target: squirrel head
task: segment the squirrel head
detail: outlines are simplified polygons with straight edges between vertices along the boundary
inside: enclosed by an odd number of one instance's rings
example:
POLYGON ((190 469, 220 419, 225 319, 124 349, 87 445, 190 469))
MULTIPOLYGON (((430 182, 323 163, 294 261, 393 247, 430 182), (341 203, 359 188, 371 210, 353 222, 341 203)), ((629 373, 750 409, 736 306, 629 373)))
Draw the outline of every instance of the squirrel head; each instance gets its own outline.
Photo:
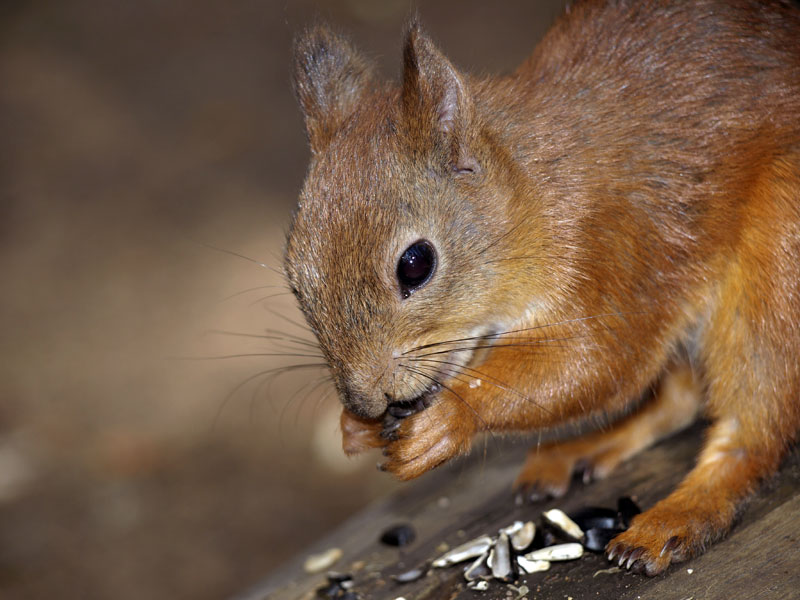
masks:
POLYGON ((405 39, 402 85, 398 88, 379 83, 369 62, 345 39, 322 26, 307 31, 295 44, 294 85, 304 119, 312 157, 288 237, 284 267, 290 284, 328 362, 344 406, 364 418, 379 418, 390 402, 409 401, 431 393, 462 366, 475 364, 489 335, 505 327, 521 310, 518 288, 504 272, 511 264, 497 259, 499 254, 512 252, 515 237, 509 205, 513 190, 513 165, 496 142, 479 114, 474 87, 476 83, 458 71, 414 22, 405 39))

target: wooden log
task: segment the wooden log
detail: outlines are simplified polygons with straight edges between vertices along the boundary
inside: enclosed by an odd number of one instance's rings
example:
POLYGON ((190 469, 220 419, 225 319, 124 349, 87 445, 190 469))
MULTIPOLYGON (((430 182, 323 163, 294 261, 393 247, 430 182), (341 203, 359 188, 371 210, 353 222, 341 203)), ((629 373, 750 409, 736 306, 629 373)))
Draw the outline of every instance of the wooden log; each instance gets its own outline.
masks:
POLYGON ((800 538, 800 450, 794 449, 777 476, 763 486, 727 539, 711 547, 704 555, 671 568, 662 576, 651 578, 614 569, 602 555, 587 554, 579 560, 555 564, 547 572, 521 576, 511 585, 494 580, 481 596, 466 588, 462 565, 431 570, 419 580, 401 585, 390 577, 418 566, 428 566, 443 550, 483 534, 492 535, 515 520, 538 520, 543 511, 555 507, 570 512, 589 505, 614 507, 620 495, 634 496, 644 510, 666 495, 690 469, 701 444, 702 426, 698 425, 654 447, 620 467, 609 478, 586 485, 576 482, 564 498, 521 506, 515 505, 510 487, 527 449, 523 445, 488 440, 485 454, 477 450, 471 458, 429 474, 355 516, 249 591, 239 596, 237 600, 312 600, 326 581, 325 573, 309 574, 302 569, 305 556, 333 547, 342 549, 342 558, 329 569, 353 575, 354 589, 363 599, 489 599, 527 598, 531 600, 599 598, 635 599, 640 598, 708 599, 721 598, 781 598, 800 597, 797 572, 797 543, 800 538), (417 532, 417 541, 405 548, 391 548, 378 542, 383 529, 398 523, 411 523, 417 532))

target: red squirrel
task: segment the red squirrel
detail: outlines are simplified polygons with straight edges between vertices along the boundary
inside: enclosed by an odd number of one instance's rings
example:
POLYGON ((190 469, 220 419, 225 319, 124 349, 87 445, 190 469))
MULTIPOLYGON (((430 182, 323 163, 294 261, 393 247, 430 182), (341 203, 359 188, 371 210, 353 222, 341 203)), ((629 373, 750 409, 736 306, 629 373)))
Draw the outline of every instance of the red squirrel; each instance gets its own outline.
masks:
POLYGON ((619 564, 651 575, 700 552, 724 535, 759 482, 774 472, 800 429, 800 12, 786 0, 586 0, 573 3, 518 70, 503 76, 473 77, 456 68, 415 22, 407 30, 400 86, 379 82, 372 66, 346 39, 324 27, 311 28, 295 42, 294 82, 312 155, 287 242, 284 266, 289 282, 325 356, 344 407, 341 420, 345 452, 383 448, 385 470, 405 481, 468 451, 477 432, 531 432, 583 421, 606 424, 586 437, 533 447, 515 485, 526 497, 560 496, 579 467, 587 477, 602 477, 623 460, 702 414, 711 422, 695 467, 671 494, 634 519, 629 529, 608 543, 606 555, 619 564))

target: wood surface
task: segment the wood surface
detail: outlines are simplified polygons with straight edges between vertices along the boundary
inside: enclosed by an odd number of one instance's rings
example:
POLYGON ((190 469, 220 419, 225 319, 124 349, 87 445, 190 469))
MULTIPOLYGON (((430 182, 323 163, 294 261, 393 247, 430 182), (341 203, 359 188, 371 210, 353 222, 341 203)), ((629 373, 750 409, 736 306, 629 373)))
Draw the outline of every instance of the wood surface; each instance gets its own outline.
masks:
POLYGON ((670 567, 666 573, 655 578, 609 569, 614 566, 601 555, 587 554, 579 560, 553 564, 549 572, 523 576, 511 585, 492 580, 488 591, 478 592, 466 588, 461 565, 431 571, 420 580, 406 584, 395 583, 390 576, 427 563, 439 555, 443 542, 451 547, 484 533, 492 535, 515 520, 540 520, 541 512, 555 506, 569 512, 587 506, 615 507, 618 496, 634 496, 644 510, 666 495, 691 467, 702 440, 703 425, 698 424, 650 449, 625 464, 607 479, 586 485, 576 482, 564 498, 516 507, 510 487, 527 449, 523 444, 490 440, 478 445, 470 458, 427 475, 386 499, 361 512, 250 590, 238 596, 236 600, 311 600, 326 581, 325 573, 309 574, 302 569, 306 556, 333 547, 341 548, 344 556, 329 570, 353 574, 355 589, 363 600, 519 599, 538 600, 598 599, 641 600, 791 599, 800 597, 800 449, 795 448, 786 458, 779 474, 761 487, 728 537, 695 559, 670 567), (378 538, 384 529, 398 523, 411 523, 418 534, 414 543, 401 549, 381 545, 378 538), (524 595, 518 592, 523 585, 529 589, 524 595))

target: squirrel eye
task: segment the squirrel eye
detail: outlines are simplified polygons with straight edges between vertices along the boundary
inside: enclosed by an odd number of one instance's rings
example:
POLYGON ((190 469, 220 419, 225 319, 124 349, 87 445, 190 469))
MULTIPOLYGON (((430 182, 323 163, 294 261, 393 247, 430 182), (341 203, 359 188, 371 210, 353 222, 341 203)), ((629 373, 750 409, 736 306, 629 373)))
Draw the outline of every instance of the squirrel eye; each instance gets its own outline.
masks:
POLYGON ((397 266, 397 276, 403 298, 407 298, 415 291, 427 283, 431 277, 436 267, 436 253, 432 244, 425 240, 419 240, 406 249, 400 259, 397 266))

